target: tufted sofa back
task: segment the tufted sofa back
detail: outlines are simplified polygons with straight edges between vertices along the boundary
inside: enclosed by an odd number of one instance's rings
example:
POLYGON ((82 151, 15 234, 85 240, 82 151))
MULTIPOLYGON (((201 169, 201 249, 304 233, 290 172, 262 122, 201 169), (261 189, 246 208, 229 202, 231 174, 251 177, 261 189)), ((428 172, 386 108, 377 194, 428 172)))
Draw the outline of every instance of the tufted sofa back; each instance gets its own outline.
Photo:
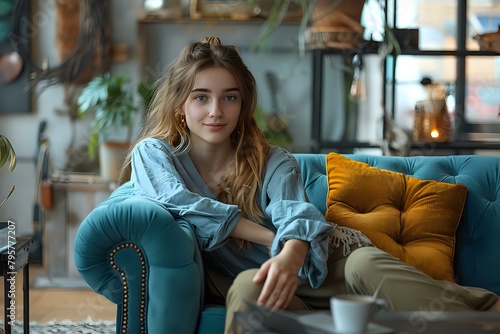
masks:
MULTIPOLYGON (((367 163, 372 166, 379 168, 403 173, 420 179, 441 181, 454 184, 459 183, 465 185, 468 190, 466 202, 461 221, 457 230, 454 264, 457 283, 462 285, 483 287, 500 295, 500 163, 500 157, 488 156, 432 156, 398 157, 352 154, 346 156, 354 160, 367 163)), ((326 211, 327 182, 326 169, 326 154, 294 154, 299 164, 309 200, 317 206, 322 212, 326 211)))

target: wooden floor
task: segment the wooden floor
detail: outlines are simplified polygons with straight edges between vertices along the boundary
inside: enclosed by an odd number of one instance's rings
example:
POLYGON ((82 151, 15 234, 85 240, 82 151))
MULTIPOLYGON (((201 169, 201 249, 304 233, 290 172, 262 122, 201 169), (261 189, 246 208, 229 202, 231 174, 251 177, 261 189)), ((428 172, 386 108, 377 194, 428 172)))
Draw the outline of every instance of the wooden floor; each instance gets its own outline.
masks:
MULTIPOLYGON (((65 320, 80 321, 90 319, 95 320, 115 320, 116 312, 116 306, 102 296, 89 289, 75 289, 33 288, 33 283, 38 275, 43 269, 37 265, 30 265, 29 277, 31 282, 30 287, 30 321, 34 321, 42 323, 52 321, 61 321, 65 320)), ((22 287, 23 277, 22 269, 16 276, 15 288, 15 319, 19 321, 23 321, 23 291, 22 287)), ((3 277, 1 277, 0 288, 0 299, 1 303, 0 310, 1 320, 3 320, 4 314, 4 284, 3 277)))

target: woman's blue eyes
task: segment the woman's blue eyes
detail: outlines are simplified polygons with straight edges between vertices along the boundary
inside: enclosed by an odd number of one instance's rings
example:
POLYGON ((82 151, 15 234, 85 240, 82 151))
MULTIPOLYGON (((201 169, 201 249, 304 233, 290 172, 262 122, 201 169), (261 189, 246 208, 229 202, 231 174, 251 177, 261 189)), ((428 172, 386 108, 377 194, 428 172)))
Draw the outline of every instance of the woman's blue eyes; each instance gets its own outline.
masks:
MULTIPOLYGON (((204 95, 200 95, 195 97, 195 100, 202 102, 202 101, 206 101, 208 98, 208 97, 204 95)), ((235 96, 227 96, 223 98, 223 99, 227 101, 234 101, 238 98, 235 96)))
POLYGON ((200 101, 202 101, 206 99, 206 97, 204 96, 197 96, 196 95, 195 100, 200 101))

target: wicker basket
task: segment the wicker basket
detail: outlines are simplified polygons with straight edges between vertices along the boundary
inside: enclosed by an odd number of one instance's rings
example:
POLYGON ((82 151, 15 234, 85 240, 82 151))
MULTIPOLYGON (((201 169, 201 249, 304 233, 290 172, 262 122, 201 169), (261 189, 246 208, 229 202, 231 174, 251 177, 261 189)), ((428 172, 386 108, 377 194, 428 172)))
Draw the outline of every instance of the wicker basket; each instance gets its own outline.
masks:
POLYGON ((446 106, 445 100, 426 100, 417 102, 415 108, 415 115, 413 131, 413 138, 414 142, 444 142, 451 141, 453 136, 452 131, 452 122, 446 106))
POLYGON ((326 28, 320 27, 311 27, 306 32, 306 38, 310 49, 323 49, 327 48, 340 49, 357 49, 363 41, 363 34, 346 27, 330 27, 326 28))

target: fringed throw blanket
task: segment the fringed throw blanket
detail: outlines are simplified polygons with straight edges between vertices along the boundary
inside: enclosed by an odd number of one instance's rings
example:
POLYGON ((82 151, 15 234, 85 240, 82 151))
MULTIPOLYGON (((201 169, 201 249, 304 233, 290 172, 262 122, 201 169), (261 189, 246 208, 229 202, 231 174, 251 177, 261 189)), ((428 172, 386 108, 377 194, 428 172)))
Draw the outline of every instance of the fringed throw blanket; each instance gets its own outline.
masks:
POLYGON ((346 256, 350 254, 352 245, 356 245, 359 247, 369 246, 373 246, 373 244, 364 234, 357 230, 331 223, 334 228, 334 232, 330 235, 329 244, 335 248, 339 248, 342 243, 343 255, 346 256))

